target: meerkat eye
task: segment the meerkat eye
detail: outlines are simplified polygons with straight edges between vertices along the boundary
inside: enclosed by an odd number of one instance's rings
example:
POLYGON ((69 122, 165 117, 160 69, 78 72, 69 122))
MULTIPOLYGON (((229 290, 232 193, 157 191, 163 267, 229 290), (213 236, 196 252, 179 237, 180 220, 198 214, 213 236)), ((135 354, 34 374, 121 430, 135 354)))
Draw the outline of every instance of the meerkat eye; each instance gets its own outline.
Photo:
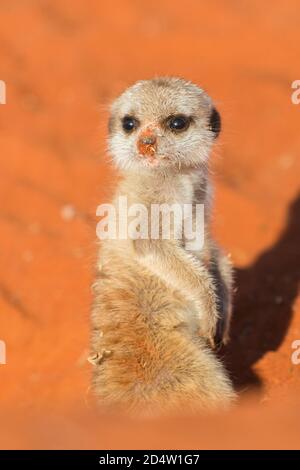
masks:
POLYGON ((136 129, 137 128, 139 123, 138 122, 133 116, 130 116, 126 115, 122 120, 122 126, 123 130, 127 133, 129 133, 136 129))
POLYGON ((172 116, 172 117, 168 119, 168 127, 174 132, 180 132, 185 130, 189 127, 190 121, 191 120, 187 117, 183 115, 175 115, 177 116, 172 116))

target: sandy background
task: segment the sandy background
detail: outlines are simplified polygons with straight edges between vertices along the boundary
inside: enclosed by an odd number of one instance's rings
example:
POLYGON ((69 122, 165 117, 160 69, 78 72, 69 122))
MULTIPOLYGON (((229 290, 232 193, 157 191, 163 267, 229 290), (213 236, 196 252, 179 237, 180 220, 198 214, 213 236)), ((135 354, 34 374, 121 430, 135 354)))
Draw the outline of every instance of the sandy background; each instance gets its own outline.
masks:
POLYGON ((292 342, 300 337, 299 269, 300 201, 299 191, 300 107, 291 103, 291 83, 300 77, 300 6, 298 0, 209 0, 161 1, 122 0, 111 2, 95 0, 0 0, 0 78, 7 84, 7 105, 0 105, 0 337, 7 344, 7 365, 0 365, 0 447, 178 447, 300 447, 299 408, 300 367, 291 363, 292 342), (155 75, 180 75, 197 82, 212 95, 223 118, 223 133, 214 151, 213 161, 216 195, 214 230, 218 239, 232 255, 236 268, 237 289, 231 345, 222 353, 241 396, 254 394, 250 401, 244 400, 228 415, 133 423, 123 419, 98 417, 91 408, 89 392, 90 368, 85 359, 89 341, 89 311, 96 246, 96 206, 109 200, 116 177, 105 152, 107 105, 112 98, 135 80, 155 75))

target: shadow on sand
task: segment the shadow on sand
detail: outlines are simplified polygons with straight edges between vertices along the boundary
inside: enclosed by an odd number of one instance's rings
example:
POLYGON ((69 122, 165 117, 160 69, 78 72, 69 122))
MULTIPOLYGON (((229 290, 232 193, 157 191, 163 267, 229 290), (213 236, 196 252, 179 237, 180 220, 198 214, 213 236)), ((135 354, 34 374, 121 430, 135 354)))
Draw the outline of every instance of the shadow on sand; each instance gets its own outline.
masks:
POLYGON ((269 351, 276 351, 279 347, 285 336, 292 318, 293 305, 298 293, 300 274, 300 194, 290 206, 286 227, 277 242, 257 259, 249 268, 236 270, 236 281, 237 291, 234 304, 234 312, 231 330, 231 340, 226 350, 221 353, 237 389, 262 386, 261 381, 253 369, 254 364, 269 351))

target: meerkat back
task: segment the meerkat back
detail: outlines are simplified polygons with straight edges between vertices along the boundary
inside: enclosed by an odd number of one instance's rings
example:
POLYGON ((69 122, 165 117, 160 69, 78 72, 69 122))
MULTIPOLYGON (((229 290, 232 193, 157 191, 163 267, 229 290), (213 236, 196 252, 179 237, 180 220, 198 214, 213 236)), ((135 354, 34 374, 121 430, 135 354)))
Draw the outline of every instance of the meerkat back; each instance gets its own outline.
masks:
POLYGON ((97 267, 94 304, 92 314, 92 342, 90 361, 94 365, 93 387, 101 405, 111 409, 135 413, 169 412, 183 409, 208 409, 227 406, 235 396, 228 374, 213 350, 216 336, 221 341, 228 337, 231 303, 232 278, 230 265, 211 238, 208 225, 210 208, 209 200, 210 184, 207 167, 211 147, 220 129, 220 118, 208 95, 195 85, 182 79, 167 78, 138 82, 122 94, 112 105, 109 127, 109 150, 123 177, 112 203, 114 218, 125 224, 122 234, 102 240, 97 267), (166 237, 160 217, 154 221, 152 210, 154 206, 180 208, 190 205, 193 212, 197 203, 207 205, 207 213, 203 220, 204 243, 199 244, 196 232, 192 243, 181 230, 183 217, 169 217, 169 233, 166 237), (129 216, 133 204, 140 208, 139 217, 129 216))

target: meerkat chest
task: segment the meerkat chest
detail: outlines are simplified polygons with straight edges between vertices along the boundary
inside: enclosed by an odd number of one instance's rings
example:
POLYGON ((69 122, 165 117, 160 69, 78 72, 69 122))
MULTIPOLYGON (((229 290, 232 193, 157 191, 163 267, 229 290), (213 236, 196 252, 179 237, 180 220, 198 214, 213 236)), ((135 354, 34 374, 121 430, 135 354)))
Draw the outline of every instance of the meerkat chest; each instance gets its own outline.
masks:
POLYGON ((207 180, 196 175, 192 174, 185 181, 182 189, 181 198, 181 202, 183 218, 183 222, 182 227, 176 227, 178 231, 182 230, 182 247, 191 254, 195 254, 200 255, 204 247, 205 241, 204 239, 205 235, 207 218, 205 213, 210 209, 207 207, 207 202, 209 198, 208 191, 208 182, 207 180))
MULTIPOLYGON (((199 210, 197 213, 196 202, 199 199, 197 191, 201 185, 201 181, 193 175, 176 175, 178 176, 152 181, 136 178, 133 183, 130 179, 122 189, 122 198, 127 198, 129 211, 128 224, 136 236, 141 230, 143 239, 148 234, 149 238, 175 239, 180 240, 183 248, 187 246, 187 241, 196 238, 196 233, 202 223, 202 219, 199 220, 199 210), (136 207, 139 212, 138 216, 131 211, 136 207)), ((123 214, 123 210, 119 209, 119 212, 123 214)))
POLYGON ((182 206, 185 204, 193 204, 195 193, 195 187, 194 189, 195 184, 191 177, 187 176, 182 176, 179 181, 177 181, 170 185, 169 190, 166 191, 166 200, 169 200, 170 203, 177 204, 182 206))
MULTIPOLYGON (((189 176, 183 176, 167 191, 166 196, 163 200, 164 202, 161 206, 161 214, 169 213, 170 228, 171 232, 171 237, 182 240, 183 247, 185 244, 185 240, 189 234, 195 227, 195 216, 197 216, 195 204, 196 191, 197 185, 194 179, 189 176)), ((163 226, 162 230, 164 230, 163 226)))

